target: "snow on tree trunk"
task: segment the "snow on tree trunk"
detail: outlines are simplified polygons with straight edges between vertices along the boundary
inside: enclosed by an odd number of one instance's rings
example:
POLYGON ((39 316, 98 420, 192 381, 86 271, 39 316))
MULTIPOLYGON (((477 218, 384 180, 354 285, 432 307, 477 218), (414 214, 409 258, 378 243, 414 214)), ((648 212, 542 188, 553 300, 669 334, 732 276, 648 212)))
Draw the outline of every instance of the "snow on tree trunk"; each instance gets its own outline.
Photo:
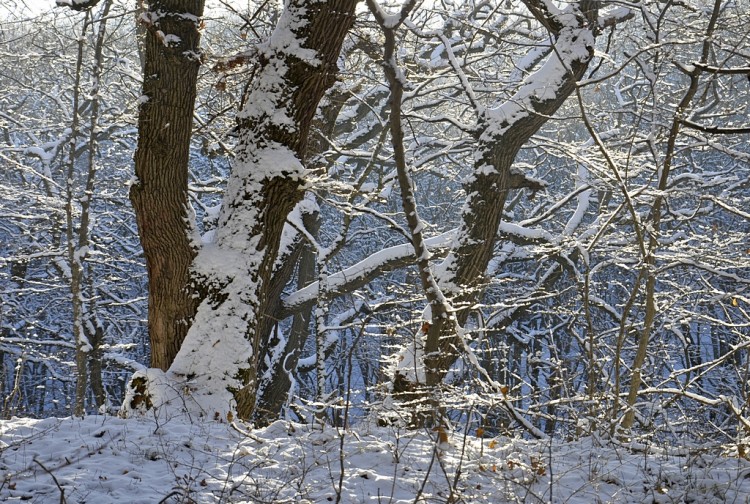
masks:
MULTIPOLYGON (((548 2, 526 0, 525 4, 534 15, 549 31, 554 40, 552 53, 538 70, 525 79, 511 98, 496 107, 480 110, 477 128, 478 144, 475 153, 474 172, 465 184, 467 198, 462 213, 462 220, 452 252, 435 271, 441 288, 458 311, 457 318, 461 326, 467 321, 470 307, 479 297, 487 267, 492 257, 502 213, 508 193, 513 189, 526 188, 539 191, 543 186, 539 181, 531 180, 513 169, 513 162, 520 149, 557 110, 574 90, 578 79, 583 75, 593 54, 598 18, 598 9, 595 2, 583 2, 566 6, 563 10, 558 10, 548 2)), ((447 333, 438 326, 432 326, 426 340, 437 341, 437 346, 424 359, 428 383, 439 383, 465 347, 458 330, 447 333)))
MULTIPOLYGON (((67 270, 70 283, 70 291, 72 300, 73 332, 76 351, 76 395, 74 412, 75 416, 83 416, 85 412, 85 402, 88 372, 87 365, 89 352, 91 348, 84 330, 85 308, 82 289, 84 271, 83 262, 88 250, 88 243, 85 242, 87 230, 80 227, 82 235, 76 232, 76 225, 77 201, 74 184, 76 177, 76 153, 78 141, 80 135, 81 119, 79 113, 79 103, 82 95, 81 85, 85 39, 82 35, 78 40, 73 99, 73 112, 67 164, 65 217, 66 221, 66 247, 68 266, 67 270)), ((83 31, 89 28, 91 13, 87 12, 83 27, 83 31)))
POLYGON ((255 74, 245 108, 238 114, 240 138, 213 242, 203 246, 193 264, 194 282, 202 300, 183 345, 168 371, 162 375, 154 370, 133 377, 124 406, 125 411, 161 405, 154 397, 167 397, 164 386, 180 391, 178 406, 213 417, 223 417, 234 409, 243 418, 249 418, 254 411, 262 333, 258 329, 272 302, 267 295, 286 217, 304 194, 306 171, 303 164, 309 130, 320 99, 336 79, 338 55, 345 36, 353 23, 356 0, 338 0, 323 2, 292 0, 287 3, 277 26, 269 40, 256 49, 260 67, 255 74))

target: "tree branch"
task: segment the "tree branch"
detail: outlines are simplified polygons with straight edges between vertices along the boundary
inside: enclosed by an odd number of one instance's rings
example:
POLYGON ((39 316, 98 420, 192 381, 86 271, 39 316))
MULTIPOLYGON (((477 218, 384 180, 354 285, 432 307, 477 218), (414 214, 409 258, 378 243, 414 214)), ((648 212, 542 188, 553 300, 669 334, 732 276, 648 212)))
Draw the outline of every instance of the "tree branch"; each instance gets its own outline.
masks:
POLYGON ((750 133, 750 127, 742 127, 732 128, 713 126, 707 126, 696 123, 686 119, 679 119, 679 122, 684 126, 707 133, 714 134, 746 134, 750 133))

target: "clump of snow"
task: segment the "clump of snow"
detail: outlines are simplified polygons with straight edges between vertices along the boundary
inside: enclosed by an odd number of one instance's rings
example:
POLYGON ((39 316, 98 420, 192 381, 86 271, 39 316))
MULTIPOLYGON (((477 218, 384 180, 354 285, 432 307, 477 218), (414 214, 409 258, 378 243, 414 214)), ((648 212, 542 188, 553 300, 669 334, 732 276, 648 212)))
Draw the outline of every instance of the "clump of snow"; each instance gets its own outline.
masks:
POLYGON ((172 382, 162 370, 151 368, 135 371, 132 377, 126 392, 123 404, 128 406, 126 410, 133 413, 150 414, 154 406, 167 405, 173 403, 182 402, 177 384, 172 382))
POLYGON ((593 34, 589 28, 579 28, 577 19, 572 15, 558 15, 558 19, 568 25, 561 30, 557 40, 554 45, 554 51, 542 66, 532 74, 527 77, 514 95, 498 107, 487 109, 485 115, 487 126, 481 137, 485 140, 500 136, 520 120, 534 113, 534 103, 555 99, 558 94, 560 85, 564 82, 570 71, 572 64, 577 61, 584 62, 591 57, 595 43, 593 34))
POLYGON ((179 36, 172 34, 166 34, 160 30, 157 30, 157 37, 162 43, 165 47, 172 47, 180 45, 181 39, 179 36))
POLYGON ((573 441, 526 441, 483 432, 472 426, 466 431, 446 429, 434 431, 368 426, 353 429, 318 428, 282 421, 249 433, 246 426, 216 422, 191 423, 186 416, 176 415, 172 417, 123 419, 107 416, 41 420, 16 418, 0 421, 0 502, 126 503, 187 502, 202 503, 321 503, 338 501, 348 503, 481 502, 589 504, 593 502, 622 503, 698 502, 703 503, 747 502, 750 495, 750 463, 731 450, 722 455, 717 447, 701 446, 691 450, 668 446, 625 446, 591 437, 573 441))
POLYGON ((288 87, 285 79, 288 69, 283 55, 291 55, 311 65, 319 65, 320 61, 315 50, 302 47, 304 41, 296 34, 308 22, 305 18, 305 9, 295 5, 287 4, 275 29, 268 41, 258 46, 258 51, 268 62, 264 67, 262 73, 254 79, 252 96, 247 101, 242 111, 238 112, 238 117, 256 121, 260 121, 264 118, 269 118, 272 124, 289 128, 294 128, 294 121, 290 116, 286 107, 285 98, 288 87))

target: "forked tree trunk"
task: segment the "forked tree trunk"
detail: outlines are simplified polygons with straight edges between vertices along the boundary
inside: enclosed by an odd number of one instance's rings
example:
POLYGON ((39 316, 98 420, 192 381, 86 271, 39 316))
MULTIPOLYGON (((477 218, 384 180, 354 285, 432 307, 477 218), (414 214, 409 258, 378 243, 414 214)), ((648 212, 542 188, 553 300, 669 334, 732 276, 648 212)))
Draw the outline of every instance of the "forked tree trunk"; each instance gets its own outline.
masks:
MULTIPOLYGON (((202 301, 180 350, 164 379, 183 383, 182 390, 199 411, 213 416, 229 413, 234 407, 241 417, 249 419, 255 407, 260 360, 266 345, 260 328, 274 307, 272 274, 286 217, 303 195, 306 171, 303 166, 310 127, 320 100, 335 80, 338 72, 337 61, 343 41, 354 21, 356 0, 331 0, 327 2, 292 0, 287 4, 274 33, 266 43, 258 47, 259 65, 252 82, 246 106, 238 115, 239 141, 213 243, 202 247, 193 264, 194 281, 202 301)), ((152 374, 147 377, 136 376, 131 383, 131 395, 149 393, 151 379, 159 375, 152 374)), ((157 252, 154 262, 173 251, 164 249, 164 240, 151 232, 157 252)), ((151 271, 160 275, 171 273, 157 269, 167 267, 158 262, 148 265, 151 271)), ((139 197, 152 194, 142 182, 136 190, 139 197)), ((139 222, 143 233, 150 226, 164 223, 139 222)), ((143 401, 132 399, 134 407, 143 401)), ((180 220, 176 211, 171 218, 180 220)))
MULTIPOLYGON (((598 12, 595 1, 580 2, 579 8, 569 7, 574 15, 558 18, 547 12, 545 4, 537 0, 525 0, 525 4, 556 39, 553 51, 538 73, 530 75, 512 98, 497 108, 488 110, 480 120, 475 172, 465 186, 468 197, 463 211, 457 246, 446 260, 440 282, 447 296, 451 296, 457 315, 459 325, 465 325, 470 310, 462 309, 474 304, 485 282, 485 272, 493 253, 504 206, 510 191, 524 187, 536 190, 542 186, 513 171, 513 163, 520 149, 559 108, 575 89, 576 83, 583 75, 593 54, 598 12)), ((428 333, 426 347, 437 348, 425 358, 428 385, 441 382, 450 367, 463 350, 465 344, 451 327, 434 325, 428 333)))

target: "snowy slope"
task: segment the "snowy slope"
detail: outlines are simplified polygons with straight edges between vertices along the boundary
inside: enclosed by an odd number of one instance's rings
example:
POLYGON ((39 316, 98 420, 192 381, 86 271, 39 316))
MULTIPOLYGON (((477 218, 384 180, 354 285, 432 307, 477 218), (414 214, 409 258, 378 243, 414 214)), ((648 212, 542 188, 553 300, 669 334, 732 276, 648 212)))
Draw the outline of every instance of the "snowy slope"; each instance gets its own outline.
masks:
POLYGON ((400 430, 394 427, 362 428, 358 431, 314 430, 307 426, 280 421, 252 433, 252 438, 223 423, 191 424, 187 418, 122 420, 111 416, 93 416, 82 419, 14 419, 0 423, 0 502, 59 503, 232 503, 337 502, 351 503, 462 502, 551 502, 555 503, 634 502, 693 502, 697 503, 750 502, 750 463, 742 458, 721 455, 705 447, 676 455, 671 448, 629 450, 622 446, 605 445, 591 438, 570 442, 534 442, 504 438, 478 439, 475 434, 452 433, 448 442, 436 446, 433 432, 400 430))

